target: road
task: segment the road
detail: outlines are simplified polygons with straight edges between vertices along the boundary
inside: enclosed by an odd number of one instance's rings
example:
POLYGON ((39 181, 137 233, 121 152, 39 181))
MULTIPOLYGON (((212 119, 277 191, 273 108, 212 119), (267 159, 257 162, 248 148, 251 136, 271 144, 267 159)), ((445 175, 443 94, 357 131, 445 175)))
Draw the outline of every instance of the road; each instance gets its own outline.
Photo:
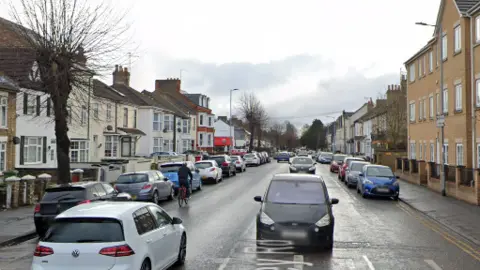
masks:
MULTIPOLYGON (((325 165, 318 165, 317 174, 322 175, 326 182, 331 197, 339 198, 340 203, 333 206, 336 219, 334 252, 310 252, 290 250, 273 250, 257 249, 253 240, 255 236, 254 219, 260 205, 252 200, 254 196, 263 194, 273 174, 288 171, 288 164, 274 162, 257 168, 250 168, 245 172, 214 186, 205 186, 203 190, 193 195, 188 208, 179 209, 175 201, 160 204, 171 214, 182 218, 188 233, 187 261, 185 266, 176 269, 209 270, 250 269, 266 270, 285 269, 289 270, 300 269, 354 269, 381 270, 388 269, 443 270, 450 269, 475 270, 480 269, 480 252, 478 248, 474 250, 469 243, 402 203, 388 200, 363 199, 353 190, 349 190, 330 173, 325 165)), ((35 239, 22 244, 0 250, 0 270, 28 269, 35 243, 35 239)))

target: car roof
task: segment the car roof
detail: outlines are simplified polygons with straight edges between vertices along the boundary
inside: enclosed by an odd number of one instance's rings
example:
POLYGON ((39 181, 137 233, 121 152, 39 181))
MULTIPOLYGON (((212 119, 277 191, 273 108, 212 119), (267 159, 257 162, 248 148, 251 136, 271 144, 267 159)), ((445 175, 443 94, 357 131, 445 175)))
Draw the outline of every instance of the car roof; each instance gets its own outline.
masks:
POLYGON ((281 173, 279 174, 275 174, 272 179, 271 181, 293 180, 310 181, 320 182, 324 182, 322 177, 318 175, 302 174, 295 174, 285 173, 281 173))
POLYGON ((392 169, 388 166, 382 165, 373 164, 368 165, 366 166, 367 168, 372 167, 383 168, 387 168, 392 169))
POLYGON ((345 157, 349 155, 345 154, 334 154, 334 156, 345 156, 345 157))
POLYGON ((183 161, 181 162, 169 162, 160 164, 160 166, 167 165, 181 165, 185 162, 187 161, 183 161))
POLYGON ((363 158, 359 157, 352 157, 348 156, 350 157, 346 157, 346 159, 359 160, 365 160, 363 158))
POLYGON ((217 161, 214 160, 202 160, 195 162, 195 164, 198 163, 203 163, 201 162, 205 163, 207 162, 208 163, 212 163, 217 161))
POLYGON ((128 215, 145 206, 152 205, 156 204, 145 202, 117 201, 115 202, 96 202, 85 204, 81 204, 71 208, 59 214, 56 218, 78 218, 87 217, 110 218, 121 219, 126 215, 128 215))
POLYGON ((356 160, 352 161, 352 165, 354 163, 359 163, 364 164, 362 163, 369 164, 370 166, 371 163, 367 161, 363 160, 356 160))
POLYGON ((138 174, 148 174, 146 173, 151 172, 155 170, 148 170, 146 171, 142 171, 126 172, 121 174, 121 175, 125 175, 138 174))
POLYGON ((50 186, 46 189, 52 189, 64 187, 83 187, 85 188, 95 184, 99 183, 101 182, 91 181, 83 181, 81 182, 76 182, 65 184, 58 184, 51 186, 50 186))

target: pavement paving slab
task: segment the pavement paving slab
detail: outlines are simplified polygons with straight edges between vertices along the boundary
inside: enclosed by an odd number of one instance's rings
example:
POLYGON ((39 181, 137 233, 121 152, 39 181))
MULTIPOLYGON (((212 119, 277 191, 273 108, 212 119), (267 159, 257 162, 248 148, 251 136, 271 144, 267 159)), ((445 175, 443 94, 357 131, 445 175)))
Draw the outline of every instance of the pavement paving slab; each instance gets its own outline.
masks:
POLYGON ((0 211, 0 246, 2 246, 6 243, 17 238, 21 238, 28 235, 35 233, 35 228, 33 220, 34 206, 26 206, 18 208, 0 211))

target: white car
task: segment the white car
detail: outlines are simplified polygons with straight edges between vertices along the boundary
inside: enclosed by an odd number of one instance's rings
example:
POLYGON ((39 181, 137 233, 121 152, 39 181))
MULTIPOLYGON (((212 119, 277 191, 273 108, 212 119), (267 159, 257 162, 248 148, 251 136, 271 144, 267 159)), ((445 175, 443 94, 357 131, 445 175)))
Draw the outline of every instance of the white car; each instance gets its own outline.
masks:
POLYGON ((199 161, 195 163, 195 168, 197 169, 202 181, 211 181, 215 183, 216 184, 223 179, 222 172, 222 170, 218 164, 215 160, 205 160, 203 161, 199 161))
POLYGON ((246 166, 259 166, 261 164, 261 160, 257 153, 247 153, 249 154, 245 154, 243 158, 244 158, 246 166))
POLYGON ((231 158, 235 163, 235 164, 237 171, 241 172, 245 172, 246 170, 246 164, 245 162, 241 156, 233 155, 232 154, 231 158))
POLYGON ((43 239, 38 244, 35 250, 31 270, 66 269, 89 269, 93 270, 102 269, 118 270, 135 269, 145 270, 156 269, 166 269, 175 264, 184 264, 186 255, 187 235, 181 219, 171 216, 160 207, 152 203, 136 202, 97 202, 99 203, 82 204, 69 209, 58 215, 43 239))

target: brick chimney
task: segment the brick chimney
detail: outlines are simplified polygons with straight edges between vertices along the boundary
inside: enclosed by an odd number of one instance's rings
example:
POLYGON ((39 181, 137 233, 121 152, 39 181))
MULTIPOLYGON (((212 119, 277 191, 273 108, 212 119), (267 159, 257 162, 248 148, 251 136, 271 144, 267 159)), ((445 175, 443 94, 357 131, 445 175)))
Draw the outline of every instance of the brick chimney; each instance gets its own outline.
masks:
POLYGON ((156 80, 155 83, 155 91, 168 91, 172 92, 175 91, 180 92, 181 88, 181 82, 179 78, 169 78, 161 80, 156 80))
POLYGON ((113 73, 112 72, 113 78, 113 84, 123 84, 127 86, 129 86, 130 78, 130 73, 126 67, 124 68, 120 65, 115 65, 115 69, 113 73))

